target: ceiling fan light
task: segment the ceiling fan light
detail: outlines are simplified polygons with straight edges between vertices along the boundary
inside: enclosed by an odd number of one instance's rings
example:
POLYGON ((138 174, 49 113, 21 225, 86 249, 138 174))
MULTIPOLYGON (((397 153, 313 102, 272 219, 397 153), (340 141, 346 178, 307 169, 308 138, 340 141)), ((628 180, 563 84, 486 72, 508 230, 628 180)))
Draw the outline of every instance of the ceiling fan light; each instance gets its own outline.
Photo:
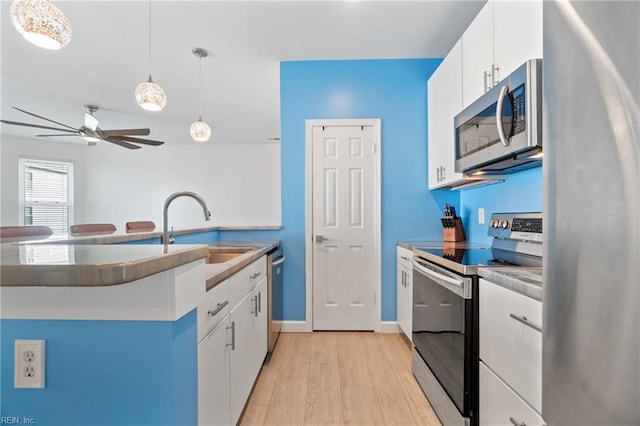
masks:
POLYGON ((190 128, 190 133, 192 138, 197 142, 207 142, 210 138, 212 133, 210 128, 208 124, 204 122, 200 118, 192 124, 190 128))
POLYGON ((94 137, 89 136, 81 135, 84 140, 91 143, 91 142, 96 143, 94 142, 99 142, 101 139, 94 137))
POLYGON ((46 0, 14 0, 11 7, 10 14, 13 25, 24 38, 30 42, 42 48, 53 50, 57 50, 67 45, 71 38, 72 32, 71 25, 68 19, 58 7, 46 0))
POLYGON ((162 87, 153 82, 150 75, 148 81, 140 83, 136 88, 135 93, 135 97, 138 104, 144 109, 150 111, 160 111, 166 106, 166 95, 162 87))

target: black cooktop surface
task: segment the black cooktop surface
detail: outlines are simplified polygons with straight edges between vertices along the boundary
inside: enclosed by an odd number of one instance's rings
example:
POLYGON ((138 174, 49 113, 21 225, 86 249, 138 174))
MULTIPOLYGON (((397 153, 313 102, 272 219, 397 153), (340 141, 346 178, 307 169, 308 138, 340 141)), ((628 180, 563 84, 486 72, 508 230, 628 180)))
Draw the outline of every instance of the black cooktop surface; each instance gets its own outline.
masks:
POLYGON ((465 266, 475 266, 492 264, 495 262, 491 262, 494 257, 491 248, 419 248, 420 251, 427 252, 434 256, 458 263, 465 266))

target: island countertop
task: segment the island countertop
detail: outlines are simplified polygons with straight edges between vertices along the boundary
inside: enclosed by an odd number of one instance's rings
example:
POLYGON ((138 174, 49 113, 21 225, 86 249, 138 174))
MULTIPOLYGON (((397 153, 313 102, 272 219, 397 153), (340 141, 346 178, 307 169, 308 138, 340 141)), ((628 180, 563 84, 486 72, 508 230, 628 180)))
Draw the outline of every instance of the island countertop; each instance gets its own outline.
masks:
POLYGON ((208 254, 208 246, 203 244, 191 245, 170 245, 165 253, 162 245, 89 245, 67 244, 1 244, 0 286, 110 286, 134 281, 200 259, 206 258, 208 254))

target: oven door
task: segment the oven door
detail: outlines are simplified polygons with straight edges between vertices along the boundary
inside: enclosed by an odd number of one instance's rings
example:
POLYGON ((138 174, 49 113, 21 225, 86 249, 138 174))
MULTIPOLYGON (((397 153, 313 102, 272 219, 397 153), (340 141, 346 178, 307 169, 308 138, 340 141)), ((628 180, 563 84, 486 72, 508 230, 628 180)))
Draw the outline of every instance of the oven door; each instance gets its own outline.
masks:
POLYGON ((473 361, 474 311, 472 298, 474 283, 473 277, 462 276, 440 267, 419 257, 413 257, 413 327, 412 336, 415 349, 424 361, 457 408, 464 417, 470 417, 470 412, 473 383, 473 361))

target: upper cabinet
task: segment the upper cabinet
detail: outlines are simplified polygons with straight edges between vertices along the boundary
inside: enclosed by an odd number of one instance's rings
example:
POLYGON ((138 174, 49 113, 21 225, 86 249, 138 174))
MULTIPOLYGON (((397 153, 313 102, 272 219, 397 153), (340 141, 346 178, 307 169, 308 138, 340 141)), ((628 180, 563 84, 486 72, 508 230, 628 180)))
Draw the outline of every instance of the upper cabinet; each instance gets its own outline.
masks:
POLYGON ((542 0, 536 1, 489 1, 479 13, 463 35, 462 42, 463 109, 469 105, 526 61, 533 58, 542 58, 543 49, 542 42, 542 0))
POLYGON ((459 40, 428 81, 428 139, 429 189, 435 189, 449 186, 463 180, 462 174, 454 172, 455 162, 454 127, 453 118, 462 108, 462 42, 459 40))

